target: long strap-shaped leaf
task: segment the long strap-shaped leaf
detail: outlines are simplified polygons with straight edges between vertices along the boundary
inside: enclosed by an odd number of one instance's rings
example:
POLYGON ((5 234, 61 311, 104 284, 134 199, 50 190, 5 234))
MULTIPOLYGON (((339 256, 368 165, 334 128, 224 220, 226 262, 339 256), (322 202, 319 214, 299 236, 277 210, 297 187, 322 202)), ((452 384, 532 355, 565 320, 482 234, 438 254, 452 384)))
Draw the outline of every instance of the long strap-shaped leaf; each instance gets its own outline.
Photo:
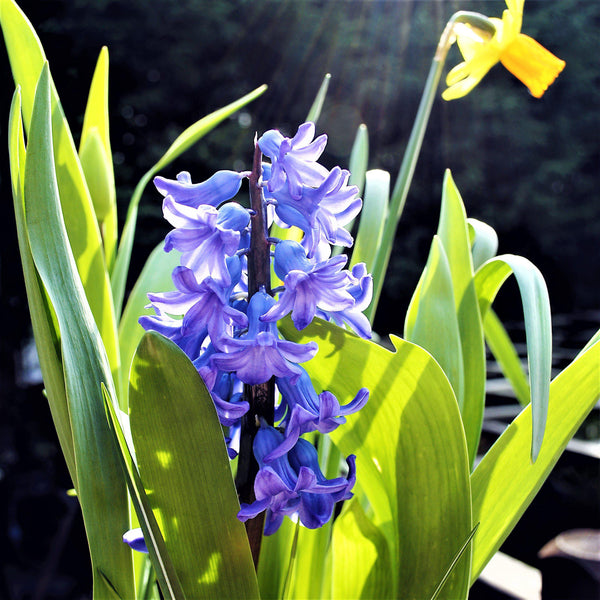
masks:
POLYGON ((82 129, 79 151, 79 155, 98 221, 102 231, 102 237, 107 265, 110 271, 114 262, 117 242, 117 212, 115 183, 109 132, 108 91, 108 74, 109 66, 108 49, 103 47, 99 56, 90 88, 82 129))
POLYGON ((49 70, 46 62, 39 80, 33 111, 25 169, 25 215, 33 259, 57 316, 61 337, 61 347, 77 473, 77 491, 83 513, 93 566, 95 599, 114 598, 115 591, 123 600, 134 597, 133 572, 131 553, 121 540, 122 533, 129 528, 129 505, 116 451, 105 419, 101 388, 102 382, 114 393, 111 372, 101 338, 86 299, 69 243, 60 208, 53 156, 49 70))
MULTIPOLYGON (((393 597, 421 599, 432 593, 460 546, 471 530, 469 471, 466 442, 456 400, 446 377, 434 359, 419 347, 393 336, 394 353, 332 325, 318 320, 301 332, 296 331, 288 319, 282 324, 286 338, 301 342, 311 339, 318 341, 319 351, 316 357, 304 365, 319 390, 328 389, 345 405, 363 385, 371 390, 367 405, 329 435, 345 455, 356 453, 357 481, 368 497, 374 512, 372 521, 388 544, 390 560, 387 566, 377 562, 375 554, 371 553, 374 563, 348 565, 342 547, 334 556, 334 569, 358 570, 349 587, 334 573, 335 597, 373 597, 375 590, 368 587, 377 581, 377 589, 391 589, 393 597), (389 578, 386 587, 382 579, 389 578)), ((463 598, 468 590, 469 556, 468 550, 442 592, 442 598, 463 598)), ((359 531, 345 539, 349 544, 359 536, 359 531)), ((354 551, 351 555, 360 561, 364 554, 354 551)), ((356 526, 360 528, 360 519, 354 519, 356 526)))
MULTIPOLYGON (((101 238, 88 189, 68 125, 55 87, 50 80, 53 147, 60 201, 68 238, 87 299, 101 335, 113 373, 117 372, 119 364, 116 324, 108 274, 105 263, 101 238)), ((31 24, 14 0, 0 0, 0 21, 15 83, 21 87, 23 120, 25 131, 29 136, 36 85, 46 59, 42 46, 31 24)))
POLYGON ((510 425, 480 462, 471 477, 473 496, 473 519, 481 523, 473 542, 473 568, 471 579, 473 583, 488 562, 504 541, 547 477, 568 443, 600 397, 600 343, 598 340, 557 376, 550 386, 550 397, 544 444, 535 463, 529 460, 530 437, 532 414, 532 405, 527 406, 510 425))
POLYGON ((186 129, 172 144, 163 156, 141 179, 137 185, 130 201, 114 268, 111 274, 111 281, 116 315, 120 315, 123 302, 126 282, 133 245, 139 203, 141 199, 143 191, 156 173, 165 167, 225 119, 238 110, 261 95, 268 88, 263 85, 234 102, 204 117, 186 129))
POLYGON ((211 397, 193 364, 175 344, 155 332, 147 332, 141 341, 131 367, 130 390, 130 423, 140 476, 151 497, 152 507, 161 527, 166 546, 186 596, 191 599, 238 598, 257 598, 259 594, 251 553, 244 526, 236 517, 239 506, 221 426, 211 397))
POLYGON ((427 264, 407 311, 405 330, 405 338, 429 350, 442 367, 452 384, 460 408, 468 444, 471 466, 475 460, 480 436, 485 396, 485 353, 482 323, 473 279, 474 275, 469 232, 465 209, 462 200, 448 170, 445 174, 438 231, 432 244, 427 264))
POLYGON ((50 409, 61 447, 74 487, 77 488, 77 478, 72 434, 67 402, 60 349, 59 336, 44 287, 40 281, 32 258, 25 221, 23 185, 26 155, 21 117, 21 90, 17 88, 12 101, 9 120, 9 152, 15 214, 19 247, 33 332, 50 409))
POLYGON ((547 288, 543 277, 537 267, 523 257, 512 255, 502 255, 487 262, 476 272, 475 281, 481 312, 483 318, 501 286, 511 273, 515 276, 520 290, 524 313, 528 357, 532 412, 531 460, 536 461, 543 440, 548 407, 549 389, 551 374, 552 348, 551 314, 547 288))

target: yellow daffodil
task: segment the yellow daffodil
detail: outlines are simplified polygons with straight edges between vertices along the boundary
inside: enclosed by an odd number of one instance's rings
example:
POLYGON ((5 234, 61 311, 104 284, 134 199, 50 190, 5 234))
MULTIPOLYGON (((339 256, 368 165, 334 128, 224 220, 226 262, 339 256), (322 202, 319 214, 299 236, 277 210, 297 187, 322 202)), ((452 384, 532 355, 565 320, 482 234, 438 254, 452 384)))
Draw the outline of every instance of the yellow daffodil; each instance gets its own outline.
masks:
POLYGON ((446 101, 462 97, 471 91, 494 65, 500 62, 514 75, 527 86, 534 97, 539 98, 564 68, 565 62, 555 56, 532 38, 521 33, 523 6, 525 0, 506 0, 507 9, 503 13, 502 19, 489 18, 496 30, 493 34, 470 24, 457 22, 454 26, 454 33, 464 61, 452 69, 448 74, 446 81, 448 87, 441 95, 446 101))

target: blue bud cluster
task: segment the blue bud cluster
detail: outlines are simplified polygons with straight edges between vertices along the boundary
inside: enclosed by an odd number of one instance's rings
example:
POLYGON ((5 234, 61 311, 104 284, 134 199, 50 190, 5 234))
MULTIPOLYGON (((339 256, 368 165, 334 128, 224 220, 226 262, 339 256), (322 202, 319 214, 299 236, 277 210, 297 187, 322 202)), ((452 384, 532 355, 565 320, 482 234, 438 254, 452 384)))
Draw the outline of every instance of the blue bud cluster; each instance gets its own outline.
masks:
POLYGON ((178 250, 182 256, 171 276, 176 290, 148 295, 154 315, 139 318, 143 328, 159 332, 174 341, 192 360, 210 392, 226 436, 230 457, 236 457, 241 418, 251 409, 243 388, 274 380, 278 396, 274 412, 274 428, 262 420, 252 446, 259 468, 254 484, 255 502, 243 504, 237 517, 244 521, 266 510, 265 534, 276 532, 285 515, 297 515, 305 527, 320 527, 331 518, 334 502, 351 497, 355 479, 354 456, 348 457, 348 476, 327 481, 319 467, 315 448, 300 436, 313 431, 331 432, 366 403, 369 391, 363 388, 344 406, 329 390, 318 393, 302 364, 312 358, 318 350, 316 342, 297 344, 281 337, 276 323, 289 314, 296 328, 302 330, 316 317, 347 327, 363 338, 371 337, 370 323, 363 313, 372 297, 372 280, 363 263, 346 270, 346 255, 331 256, 331 245, 350 247, 354 241, 344 226, 355 219, 362 205, 357 188, 348 184, 349 171, 336 167, 330 171, 317 162, 328 140, 324 134, 314 139, 315 124, 305 122, 291 139, 274 130, 266 132, 256 143, 270 162, 263 162, 260 186, 269 226, 273 222, 284 228, 295 227, 304 232, 299 242, 269 240, 273 245, 273 270, 283 284, 270 293, 264 286, 249 295, 248 276, 252 211, 233 201, 249 172, 220 171, 207 180, 194 185, 188 172, 180 173, 175 181, 157 177, 154 184, 163 196, 163 215, 174 228, 165 238, 165 251, 178 250))

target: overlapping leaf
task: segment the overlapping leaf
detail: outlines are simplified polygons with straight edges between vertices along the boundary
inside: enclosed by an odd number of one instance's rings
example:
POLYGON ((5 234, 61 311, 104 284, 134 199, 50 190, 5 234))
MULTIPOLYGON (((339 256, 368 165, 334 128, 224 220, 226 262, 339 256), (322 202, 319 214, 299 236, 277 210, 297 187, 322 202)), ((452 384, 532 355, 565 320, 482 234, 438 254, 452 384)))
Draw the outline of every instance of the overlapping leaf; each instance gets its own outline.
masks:
MULTIPOLYGON (((351 536, 370 536, 375 548, 385 540, 390 558, 388 563, 374 561, 370 572, 361 564, 349 564, 334 547, 333 597, 373 597, 372 583, 392 590, 392 595, 404 598, 420 598, 433 591, 464 540, 471 531, 469 468, 464 434, 456 400, 446 377, 431 356, 419 347, 394 337, 395 354, 375 344, 358 338, 330 324, 316 322, 300 334, 288 322, 283 325, 286 337, 295 341, 317 340, 320 352, 305 367, 319 388, 331 390, 342 403, 348 402, 360 387, 369 387, 371 396, 367 405, 330 435, 345 455, 355 453, 357 457, 357 475, 360 487, 367 495, 373 511, 371 522, 379 533, 361 534, 358 521, 351 536), (350 588, 337 573, 337 569, 357 571, 350 588)), ((442 592, 442 598, 465 598, 468 587, 469 557, 465 556, 442 592)), ((362 550, 347 554, 361 561, 362 550)))
POLYGON ((31 254, 25 221, 23 185, 26 155, 21 117, 21 100, 20 89, 17 89, 13 97, 9 120, 9 150, 14 206, 20 254, 33 332, 35 340, 46 392, 53 420, 74 487, 78 487, 71 427, 68 410, 60 349, 59 332, 45 291, 39 279, 31 254))
POLYGON ((429 259, 407 313, 405 329, 405 337, 430 351, 443 368, 452 384, 460 407, 468 443, 470 460, 472 465, 477 451, 481 428, 485 395, 485 358, 483 330, 474 283, 469 231, 463 201, 448 171, 444 179, 441 209, 437 235, 432 244, 429 259))
POLYGON ((473 570, 471 578, 474 581, 508 535, 538 491, 570 440, 600 397, 600 342, 597 341, 557 376, 550 386, 550 394, 544 443, 534 464, 530 459, 532 416, 532 405, 528 405, 504 432, 478 465, 471 477, 473 494, 473 519, 481 524, 473 541, 473 570))
MULTIPOLYGON (((113 373, 117 373, 119 362, 116 328, 109 282, 100 233, 86 183, 68 124, 65 117, 54 85, 50 83, 51 92, 53 151, 60 201, 69 241, 85 291, 87 299, 102 337, 113 373)), ((15 83, 21 87, 23 120, 26 132, 29 136, 36 85, 46 59, 40 42, 31 24, 13 0, 0 0, 0 21, 15 83)))
POLYGON ((123 600, 134 597, 131 551, 121 543, 121 535, 129 527, 129 508, 125 486, 120 470, 117 453, 106 422, 101 391, 102 382, 114 395, 111 372, 100 334, 92 316, 70 247, 61 212, 52 149, 50 78, 47 63, 42 70, 33 109, 25 169, 24 201, 26 222, 33 259, 56 314, 61 336, 61 350, 75 455, 77 491, 83 514, 90 548, 94 577, 94 598, 114 598, 116 593, 123 600))
POLYGON ((178 347, 157 333, 147 332, 140 343, 131 368, 129 404, 131 429, 139 472, 163 535, 166 547, 187 598, 257 598, 259 594, 252 558, 244 526, 236 517, 239 507, 222 431, 211 397, 194 366, 178 347))

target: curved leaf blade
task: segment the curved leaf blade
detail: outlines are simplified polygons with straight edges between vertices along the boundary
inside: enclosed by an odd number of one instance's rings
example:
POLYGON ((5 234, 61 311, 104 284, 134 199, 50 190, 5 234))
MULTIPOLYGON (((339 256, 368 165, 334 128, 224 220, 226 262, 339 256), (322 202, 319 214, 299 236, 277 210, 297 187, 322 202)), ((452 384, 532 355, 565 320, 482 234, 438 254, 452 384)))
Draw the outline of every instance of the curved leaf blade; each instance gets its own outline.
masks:
POLYGON ((154 513, 160 524, 166 546, 187 598, 257 598, 259 594, 252 558, 244 526, 236 517, 239 507, 222 430, 210 395, 194 366, 177 346, 157 333, 148 331, 143 337, 133 361, 130 382, 130 423, 140 476, 149 495, 154 513))
MULTIPOLYGON (((54 160, 62 210, 69 241, 86 294, 87 299, 101 334, 113 373, 117 372, 119 365, 116 325, 108 275, 100 233, 87 186, 67 121, 54 85, 50 80, 52 115, 52 132, 54 160)), ((30 22, 13 0, 0 0, 0 21, 15 82, 21 87, 23 119, 25 131, 29 136, 36 85, 46 59, 40 42, 30 22)))
POLYGON ((484 263, 495 256, 497 252, 499 243, 496 231, 490 226, 483 222, 473 218, 467 218, 467 222, 469 227, 469 232, 471 240, 471 251, 473 259, 473 268, 476 270, 484 263))
POLYGON ((544 444, 535 463, 532 463, 529 456, 532 414, 531 404, 526 407, 504 432, 478 465, 471 477, 473 494, 473 518, 481 524, 473 541, 473 567, 471 582, 475 581, 485 566, 502 544, 547 477, 568 443, 600 397, 600 379, 598 375, 600 362, 600 342, 596 342, 559 374, 550 385, 550 395, 544 444))
POLYGON ((532 410, 532 426, 531 459, 535 461, 542 445, 548 408, 551 373, 552 349, 551 314, 547 288, 543 277, 535 265, 523 257, 512 255, 501 255, 487 262, 476 272, 475 283, 483 318, 502 284, 511 273, 515 275, 520 291, 524 314, 527 346, 532 410))
POLYGON ((111 371, 101 338, 89 307, 70 246, 61 212, 52 150, 50 74, 46 63, 41 74, 33 110, 25 168, 25 215, 33 259, 57 316, 61 337, 61 349, 77 471, 77 493, 81 505, 89 543, 94 576, 94 595, 99 598, 108 596, 116 590, 122 599, 131 598, 134 594, 131 552, 121 541, 121 536, 129 527, 129 505, 116 451, 105 419, 101 389, 102 382, 113 391, 111 371))
MULTIPOLYGON (((318 320, 301 332, 296 331, 290 321, 283 321, 285 337, 297 342, 316 340, 320 346, 317 356, 304 365, 318 389, 331 390, 343 405, 363 386, 370 388, 370 400, 360 412, 347 417, 347 422, 329 435, 345 455, 356 454, 358 484, 368 497, 374 512, 372 522, 381 531, 389 546, 392 570, 389 574, 393 597, 420 598, 431 594, 471 530, 469 467, 466 443, 457 403, 448 380, 435 360, 424 349, 395 337, 391 338, 397 352, 390 352, 374 343, 359 338, 333 325, 318 320)), ((467 553, 441 593, 444 598, 464 598, 468 590, 469 557, 467 553)), ((360 596, 360 588, 339 588, 336 593, 339 598, 360 596)), ((361 569, 362 565, 352 565, 334 562, 334 581, 337 569, 361 569)), ((365 587, 369 573, 363 572, 365 587)))

